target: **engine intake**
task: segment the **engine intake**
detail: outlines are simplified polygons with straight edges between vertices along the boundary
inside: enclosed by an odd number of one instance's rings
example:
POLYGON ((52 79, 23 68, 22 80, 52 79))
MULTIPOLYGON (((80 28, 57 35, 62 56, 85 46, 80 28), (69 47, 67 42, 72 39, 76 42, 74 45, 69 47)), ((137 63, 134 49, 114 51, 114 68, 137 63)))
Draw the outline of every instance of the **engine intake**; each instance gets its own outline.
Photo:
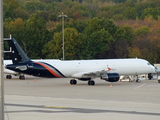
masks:
POLYGON ((119 80, 120 76, 118 73, 107 73, 109 74, 105 74, 101 76, 101 79, 111 82, 117 82, 119 80))

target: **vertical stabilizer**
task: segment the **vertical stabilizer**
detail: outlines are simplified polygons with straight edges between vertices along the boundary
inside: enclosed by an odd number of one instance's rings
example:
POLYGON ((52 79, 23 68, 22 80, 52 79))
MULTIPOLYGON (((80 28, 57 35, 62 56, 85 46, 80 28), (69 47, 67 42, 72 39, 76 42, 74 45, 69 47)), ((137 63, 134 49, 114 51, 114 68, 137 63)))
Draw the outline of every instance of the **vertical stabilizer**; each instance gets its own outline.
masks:
POLYGON ((14 64, 27 61, 31 61, 30 60, 29 58, 20 46, 17 41, 13 38, 9 39, 7 39, 10 49, 10 53, 12 61, 14 64))

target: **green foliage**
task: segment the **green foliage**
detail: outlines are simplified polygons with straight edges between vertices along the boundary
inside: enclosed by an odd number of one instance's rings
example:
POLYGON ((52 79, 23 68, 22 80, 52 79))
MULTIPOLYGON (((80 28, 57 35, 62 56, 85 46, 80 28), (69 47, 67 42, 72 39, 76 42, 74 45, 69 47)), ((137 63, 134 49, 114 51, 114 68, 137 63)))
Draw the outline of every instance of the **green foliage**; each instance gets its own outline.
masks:
POLYGON ((124 12, 125 17, 129 19, 136 19, 137 15, 136 9, 132 7, 127 7, 127 8, 124 12))
POLYGON ((88 19, 87 27, 86 25, 85 32, 86 34, 91 35, 92 33, 100 30, 103 29, 107 30, 111 35, 114 35, 116 30, 116 26, 114 25, 113 21, 110 20, 105 18, 100 19, 96 18, 94 18, 89 20, 88 19))
POLYGON ((87 25, 87 24, 86 20, 82 20, 78 19, 80 20, 73 21, 69 24, 68 25, 67 27, 75 28, 79 33, 84 33, 84 30, 87 25))
POLYGON ((127 18, 122 14, 117 14, 112 17, 112 18, 117 21, 118 20, 125 20, 127 18))
POLYGON ((29 57, 34 58, 55 58, 62 59, 62 19, 57 16, 63 13, 68 16, 65 20, 64 29, 65 27, 65 59, 82 59, 115 58, 122 58, 139 56, 148 60, 152 61, 160 62, 160 38, 159 31, 160 26, 159 22, 160 10, 160 0, 22 0, 4 0, 4 37, 9 37, 10 33, 11 35, 16 38, 29 57))
POLYGON ((25 50, 26 52, 26 50, 23 45, 22 43, 24 43, 20 40, 23 39, 25 36, 25 28, 23 19, 20 18, 16 19, 13 21, 6 20, 4 23, 4 32, 5 36, 4 37, 8 38, 11 33, 12 37, 17 38, 19 38, 18 41, 22 46, 25 50))
POLYGON ((148 16, 152 16, 154 18, 152 19, 158 20, 158 16, 160 16, 160 13, 157 9, 153 8, 148 8, 144 9, 144 13, 143 11, 142 17, 144 18, 148 16))
POLYGON ((138 36, 143 36, 147 35, 150 31, 150 28, 146 26, 143 26, 139 28, 135 31, 135 34, 138 36))
POLYGON ((114 41, 113 37, 115 33, 116 29, 116 27, 111 20, 103 18, 103 19, 94 18, 90 20, 88 20, 87 25, 85 28, 83 37, 82 38, 83 41, 82 42, 80 49, 82 50, 81 53, 81 59, 91 59, 100 58, 104 58, 104 57, 100 55, 103 54, 107 51, 109 50, 109 48, 108 46, 114 41))
POLYGON ((30 16, 30 17, 26 22, 25 27, 26 25, 26 30, 25 32, 27 37, 25 38, 24 38, 27 48, 28 54, 31 58, 35 58, 39 57, 38 58, 42 57, 41 54, 41 50, 45 43, 49 41, 47 40, 50 39, 46 37, 49 35, 47 35, 48 33, 46 29, 46 27, 45 20, 40 16, 38 15, 40 14, 34 14, 30 16), (37 52, 32 52, 32 51, 36 51, 37 52), (26 41, 31 41, 29 42, 26 41))
POLYGON ((21 6, 14 0, 4 0, 4 18, 9 18, 7 17, 15 18, 14 13, 15 15, 14 10, 19 8, 21 6))
POLYGON ((37 1, 27 1, 24 6, 27 11, 30 12, 36 12, 40 10, 45 10, 45 4, 41 2, 37 1))
MULTIPOLYGON (((73 59, 77 57, 76 54, 77 56, 77 48, 80 43, 79 39, 79 35, 76 29, 72 28, 66 28, 64 31, 65 35, 64 33, 64 43, 65 57, 66 55, 65 59, 73 59)), ((55 33, 54 35, 54 39, 50 41, 45 45, 43 51, 42 49, 42 53, 46 55, 48 59, 49 58, 53 58, 60 59, 62 58, 62 32, 58 33, 55 33)))
POLYGON ((130 46, 134 38, 134 32, 132 28, 126 25, 125 25, 118 27, 118 28, 116 32, 116 36, 117 40, 126 40, 127 42, 128 44, 129 42, 130 46))
POLYGON ((117 14, 121 14, 125 11, 126 7, 127 6, 123 6, 125 5, 121 3, 122 4, 112 5, 108 5, 100 7, 98 13, 97 12, 97 17, 102 18, 102 17, 111 18, 115 15, 117 14))
MULTIPOLYGON (((101 29, 101 30, 93 32, 93 33, 83 42, 88 44, 87 45, 84 49, 83 47, 83 51, 85 52, 84 54, 86 54, 86 51, 89 53, 87 53, 90 57, 88 58, 84 58, 87 59, 93 59, 97 58, 95 59, 99 58, 100 53, 101 54, 105 54, 104 53, 109 50, 109 46, 114 40, 110 33, 104 29, 101 29)), ((103 58, 103 56, 100 57, 103 58)))
POLYGON ((143 14, 145 13, 143 13, 145 9, 152 8, 157 9, 155 8, 159 8, 160 2, 159 0, 149 0, 147 1, 143 2, 145 1, 137 2, 135 6, 135 7, 137 11, 138 15, 138 17, 144 19, 144 15, 143 14))

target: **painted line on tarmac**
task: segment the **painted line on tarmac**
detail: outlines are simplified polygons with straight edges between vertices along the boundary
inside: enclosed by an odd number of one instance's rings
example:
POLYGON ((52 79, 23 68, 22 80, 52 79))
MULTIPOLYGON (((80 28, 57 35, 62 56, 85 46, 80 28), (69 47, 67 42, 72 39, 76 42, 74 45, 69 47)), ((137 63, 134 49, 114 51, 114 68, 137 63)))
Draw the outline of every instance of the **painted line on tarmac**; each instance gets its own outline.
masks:
POLYGON ((67 112, 76 113, 112 113, 127 114, 143 115, 156 116, 160 116, 160 113, 154 112, 156 113, 152 112, 147 112, 133 111, 129 111, 117 110, 113 110, 107 109, 109 110, 103 109, 99 109, 83 108, 67 108, 62 107, 54 108, 58 106, 46 106, 34 105, 18 104, 10 104, 6 103, 8 104, 4 104, 8 106, 22 107, 26 107, 39 108, 38 111, 36 108, 35 110, 33 109, 29 110, 31 109, 25 110, 27 109, 23 109, 17 110, 17 107, 15 110, 9 111, 8 110, 4 112, 7 113, 30 113, 28 112, 33 113, 33 112, 44 113, 69 113, 67 112), (44 107, 48 107, 51 109, 49 110, 48 110, 44 107), (58 109, 60 110, 55 110, 56 108, 57 109, 58 109), (61 109, 58 108, 64 108, 62 109, 61 109))
POLYGON ((62 108, 66 109, 64 108, 69 108, 71 107, 67 107, 53 106, 45 106, 37 105, 33 105, 19 104, 13 104, 5 103, 5 105, 10 106, 15 106, 24 107, 28 107, 41 108, 59 108, 64 109, 62 108))
POLYGON ((134 89, 138 89, 144 86, 146 83, 143 84, 139 86, 134 88, 134 89))
POLYGON ((71 107, 66 107, 54 106, 42 106, 45 108, 69 108, 71 107))

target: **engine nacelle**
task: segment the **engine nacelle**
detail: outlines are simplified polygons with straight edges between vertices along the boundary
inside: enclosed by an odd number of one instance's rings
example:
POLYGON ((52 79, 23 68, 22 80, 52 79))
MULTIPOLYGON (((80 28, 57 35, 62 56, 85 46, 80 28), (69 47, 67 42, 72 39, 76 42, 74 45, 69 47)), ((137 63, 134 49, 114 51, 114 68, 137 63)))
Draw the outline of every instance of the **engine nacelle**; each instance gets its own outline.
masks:
POLYGON ((117 82, 119 80, 120 76, 118 73, 107 73, 109 74, 105 74, 101 76, 101 79, 111 82, 117 82))

